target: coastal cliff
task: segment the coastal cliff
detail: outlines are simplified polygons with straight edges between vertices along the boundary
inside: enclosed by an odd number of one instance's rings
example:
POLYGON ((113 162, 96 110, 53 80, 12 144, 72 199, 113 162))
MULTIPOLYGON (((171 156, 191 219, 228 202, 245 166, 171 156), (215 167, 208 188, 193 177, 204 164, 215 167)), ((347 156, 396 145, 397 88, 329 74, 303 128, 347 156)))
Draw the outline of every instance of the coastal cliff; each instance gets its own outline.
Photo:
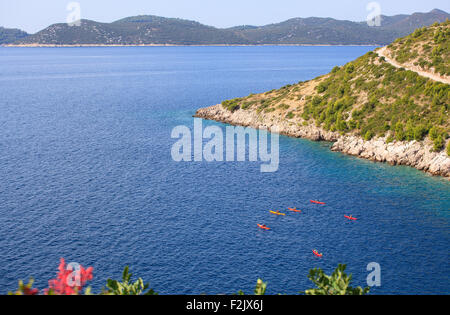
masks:
POLYGON ((352 136, 342 135, 338 132, 328 131, 313 125, 304 125, 292 120, 285 119, 277 115, 273 115, 259 114, 254 111, 237 110, 233 112, 228 111, 220 104, 213 106, 200 109, 196 112, 195 117, 221 122, 233 125, 256 128, 266 128, 270 130, 275 127, 278 128, 280 134, 292 137, 309 139, 315 141, 330 141, 335 143, 331 146, 331 150, 367 159, 378 162, 386 162, 392 165, 407 165, 432 174, 442 176, 450 179, 450 158, 444 151, 440 152, 433 152, 433 144, 429 141, 418 142, 414 140, 409 142, 399 141, 394 141, 390 143, 386 143, 386 138, 375 138, 367 141, 357 136, 352 136))
POLYGON ((305 138, 317 141, 323 140, 334 142, 332 150, 380 162, 386 162, 396 165, 408 165, 435 175, 439 175, 450 178, 450 143, 449 139, 450 127, 450 85, 448 79, 450 72, 450 21, 417 30, 413 34, 398 40, 388 47, 372 51, 341 67, 335 67, 330 73, 311 80, 285 86, 279 89, 225 101, 218 105, 198 110, 194 116, 236 125, 271 129, 276 127, 280 133, 288 136, 305 138), (390 56, 395 55, 395 60, 385 57, 387 48, 390 52, 390 56))

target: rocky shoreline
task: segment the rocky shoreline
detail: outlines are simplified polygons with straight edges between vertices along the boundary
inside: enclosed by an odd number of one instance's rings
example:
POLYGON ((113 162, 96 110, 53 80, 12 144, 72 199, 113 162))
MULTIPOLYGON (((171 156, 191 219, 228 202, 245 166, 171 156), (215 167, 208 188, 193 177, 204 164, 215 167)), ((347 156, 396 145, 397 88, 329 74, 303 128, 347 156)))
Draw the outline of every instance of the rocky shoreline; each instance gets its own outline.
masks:
POLYGON ((357 136, 351 135, 342 135, 336 132, 327 131, 321 128, 311 124, 307 125, 275 114, 259 113, 253 110, 245 110, 239 109, 233 112, 226 109, 220 105, 199 109, 194 116, 195 117, 221 122, 233 125, 256 128, 256 129, 265 128, 269 130, 275 127, 278 129, 280 134, 292 137, 309 139, 315 141, 327 141, 334 142, 331 148, 332 151, 340 152, 378 162, 386 162, 392 165, 407 165, 429 173, 433 175, 442 176, 450 180, 450 157, 446 154, 445 150, 440 152, 432 152, 432 143, 428 140, 421 142, 414 141, 406 142, 394 141, 390 143, 386 143, 385 138, 376 138, 366 141, 357 136))

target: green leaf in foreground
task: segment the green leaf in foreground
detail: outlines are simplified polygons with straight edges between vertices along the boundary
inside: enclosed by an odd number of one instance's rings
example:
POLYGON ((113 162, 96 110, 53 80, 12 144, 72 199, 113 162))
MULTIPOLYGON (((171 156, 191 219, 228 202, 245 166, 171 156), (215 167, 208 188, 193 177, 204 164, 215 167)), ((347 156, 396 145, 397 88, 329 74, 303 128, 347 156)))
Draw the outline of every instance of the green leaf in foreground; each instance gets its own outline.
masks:
MULTIPOLYGON (((258 280, 254 291, 254 295, 265 295, 267 287, 267 282, 263 282, 263 280, 259 279, 258 280)), ((245 295, 245 293, 241 290, 239 291, 238 291, 237 295, 245 295)))
POLYGON ((127 265, 124 269, 122 277, 122 283, 116 280, 108 279, 106 284, 107 290, 103 293, 106 295, 158 295, 152 288, 147 291, 145 291, 149 288, 149 284, 144 284, 142 278, 138 278, 138 280, 133 283, 130 283, 132 275, 129 271, 129 267, 127 265))
POLYGON ((348 275, 345 273, 346 265, 339 264, 331 276, 325 274, 322 269, 311 269, 308 277, 317 287, 317 288, 304 291, 306 295, 364 295, 369 293, 370 287, 363 288, 359 287, 354 288, 350 286, 352 275, 348 275))

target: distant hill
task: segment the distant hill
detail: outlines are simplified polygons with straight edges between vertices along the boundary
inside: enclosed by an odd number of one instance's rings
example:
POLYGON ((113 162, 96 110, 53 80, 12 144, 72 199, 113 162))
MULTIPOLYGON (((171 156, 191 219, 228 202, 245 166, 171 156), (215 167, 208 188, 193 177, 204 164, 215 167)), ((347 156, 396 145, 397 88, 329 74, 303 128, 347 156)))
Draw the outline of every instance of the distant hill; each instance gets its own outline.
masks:
POLYGON ((153 16, 137 16, 127 18, 111 23, 103 23, 87 20, 82 20, 79 27, 69 25, 65 23, 51 25, 47 28, 35 34, 16 42, 18 44, 74 45, 86 44, 117 45, 138 45, 151 44, 188 45, 231 44, 252 44, 236 32, 224 29, 219 29, 201 24, 197 22, 188 20, 165 18, 153 16))
POLYGON ((382 16, 380 27, 369 27, 366 22, 357 23, 349 21, 343 21, 330 18, 296 18, 284 22, 241 31, 241 33, 247 40, 261 44, 267 43, 278 44, 317 44, 346 45, 353 44, 357 45, 362 44, 389 44, 397 38, 411 33, 417 28, 430 25, 436 22, 443 22, 450 17, 448 13, 436 9, 426 13, 415 13, 411 15, 382 16))
POLYGON ((248 41, 255 44, 315 44, 344 45, 381 44, 390 42, 396 38, 396 32, 391 30, 370 27, 365 23, 357 23, 349 21, 342 21, 329 18, 295 18, 284 22, 251 29, 251 27, 238 32, 248 41))
POLYGON ((11 43, 19 40, 28 36, 28 35, 30 35, 25 32, 18 29, 11 29, 0 27, 0 44, 11 43))
POLYGON ((364 22, 343 21, 330 18, 295 18, 280 23, 261 26, 246 25, 223 29, 207 26, 197 22, 187 20, 146 15, 125 18, 111 23, 103 23, 82 19, 80 27, 70 26, 65 23, 52 25, 37 33, 17 40, 13 38, 4 43, 54 45, 148 45, 152 44, 161 45, 217 45, 222 44, 226 45, 291 44, 309 44, 338 45, 389 44, 397 38, 409 34, 417 28, 430 25, 436 22, 443 22, 450 17, 448 13, 436 9, 427 13, 415 13, 411 15, 383 16, 381 27, 370 27, 364 22))
POLYGON ((435 9, 427 13, 415 13, 411 15, 398 15, 390 17, 382 16, 382 28, 389 29, 398 32, 399 35, 404 36, 413 32, 415 29, 426 26, 429 26, 436 22, 440 23, 444 21, 449 18, 449 14, 441 10, 435 9))

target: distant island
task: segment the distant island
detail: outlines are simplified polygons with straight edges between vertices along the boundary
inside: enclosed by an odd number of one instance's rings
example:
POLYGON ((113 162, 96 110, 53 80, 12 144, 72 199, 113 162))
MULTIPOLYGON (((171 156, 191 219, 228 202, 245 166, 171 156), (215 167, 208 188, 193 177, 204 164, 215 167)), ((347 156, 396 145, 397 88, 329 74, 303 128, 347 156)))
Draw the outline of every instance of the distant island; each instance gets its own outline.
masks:
POLYGON ((11 29, 0 27, 0 44, 4 44, 13 43, 28 36, 30 35, 21 30, 17 29, 11 29))
POLYGON ((0 44, 18 46, 109 46, 164 45, 387 45, 399 37, 405 36, 418 28, 431 25, 435 22, 443 22, 450 17, 449 13, 436 9, 426 13, 416 13, 409 15, 381 16, 381 27, 369 27, 366 22, 357 22, 337 20, 332 18, 295 18, 279 23, 262 26, 240 26, 222 29, 204 25, 194 21, 154 16, 138 16, 125 18, 111 23, 102 23, 83 19, 80 26, 70 26, 66 23, 54 24, 34 34, 28 34, 20 30, 0 28, 0 44))
POLYGON ((387 47, 377 49, 341 67, 336 66, 330 73, 309 81, 301 82, 264 93, 225 101, 221 104, 198 110, 195 116, 206 119, 237 125, 259 128, 276 129, 288 136, 330 141, 334 142, 332 150, 380 162, 387 162, 393 164, 408 165, 435 175, 440 175, 450 179, 450 143, 449 139, 450 124, 450 20, 443 23, 417 29, 410 35, 396 40, 387 47))

